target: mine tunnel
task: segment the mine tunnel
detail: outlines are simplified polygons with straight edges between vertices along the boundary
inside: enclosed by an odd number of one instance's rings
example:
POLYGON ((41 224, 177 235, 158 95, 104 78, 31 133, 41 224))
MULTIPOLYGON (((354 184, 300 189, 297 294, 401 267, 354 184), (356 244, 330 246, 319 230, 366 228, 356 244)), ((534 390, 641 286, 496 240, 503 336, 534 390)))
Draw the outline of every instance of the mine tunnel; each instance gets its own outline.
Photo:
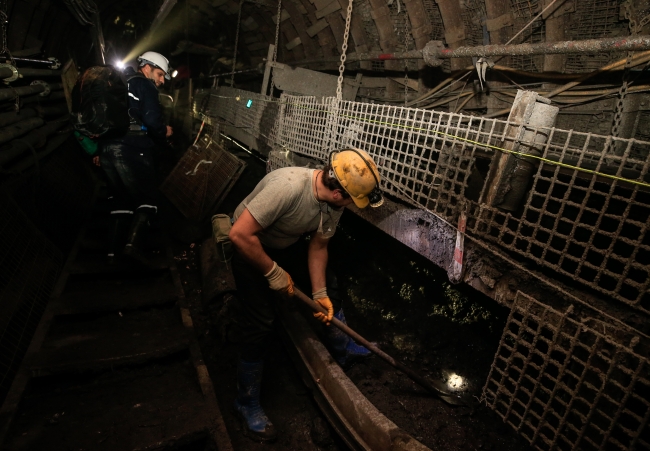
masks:
POLYGON ((650 310, 650 0, 198 0, 4 0, 0 6, 0 206, 0 450, 541 450, 650 450, 649 314, 650 310), (288 219, 314 210, 308 226, 285 229, 288 219), (329 326, 311 314, 323 307, 329 326))

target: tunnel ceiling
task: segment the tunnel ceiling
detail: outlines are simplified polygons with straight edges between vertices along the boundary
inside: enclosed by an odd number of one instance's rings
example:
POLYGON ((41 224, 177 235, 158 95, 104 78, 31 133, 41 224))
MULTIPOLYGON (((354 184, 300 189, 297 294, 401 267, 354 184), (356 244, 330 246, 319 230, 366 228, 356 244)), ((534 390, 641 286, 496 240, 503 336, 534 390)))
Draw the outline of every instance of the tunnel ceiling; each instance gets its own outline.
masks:
MULTIPOLYGON (((209 70, 219 70, 218 59, 224 68, 231 65, 238 27, 238 68, 255 67, 265 59, 269 44, 275 41, 277 6, 276 0, 247 0, 241 3, 241 17, 238 21, 240 2, 235 0, 187 0, 183 2, 152 0, 137 2, 102 0, 99 5, 107 46, 107 54, 117 56, 142 40, 160 11, 170 11, 157 30, 158 37, 154 45, 177 56, 185 52, 210 57, 209 70), (183 40, 201 45, 192 47, 183 40)), ((390 53, 423 48, 429 40, 442 40, 449 47, 506 43, 553 0, 354 0, 348 53, 376 51, 390 53)), ((646 19, 650 11, 649 0, 555 0, 554 5, 511 43, 529 43, 625 36, 647 32, 646 19)), ((345 28, 346 0, 283 0, 280 20, 278 61, 289 63, 339 56, 345 28)), ((83 28, 66 8, 70 1, 18 0, 8 3, 8 47, 13 52, 41 46, 47 52, 84 59, 90 43, 83 28)), ((551 71, 572 73, 591 71, 623 55, 610 53, 587 55, 513 56, 501 61, 512 68, 534 72, 551 71)), ((365 61, 347 66, 349 70, 404 72, 404 61, 365 61)), ((455 59, 447 62, 447 69, 466 67, 470 60, 455 59)), ((336 69, 336 63, 321 64, 317 69, 336 69)), ((417 62, 411 60, 409 70, 416 69, 417 62)))
MULTIPOLYGON (((534 0, 354 0, 348 53, 375 51, 390 53, 423 48, 429 40, 443 40, 448 47, 506 43, 552 1, 534 0)), ((231 58, 238 22, 240 30, 238 48, 242 57, 241 66, 259 64, 266 55, 269 44, 275 41, 277 2, 270 0, 248 0, 242 4, 240 22, 238 18, 240 2, 233 0, 188 0, 173 9, 166 22, 180 28, 190 25, 188 36, 223 53, 224 57, 231 58), (178 20, 178 15, 185 15, 184 20, 178 20)), ((625 36, 631 35, 633 24, 625 16, 632 17, 637 26, 636 34, 644 31, 640 23, 650 12, 647 1, 598 0, 556 0, 554 5, 511 43, 529 43, 625 36)), ((345 27, 346 0, 283 0, 280 20, 278 60, 287 63, 339 56, 345 27)), ((531 71, 583 72, 593 70, 622 55, 602 54, 598 55, 542 56, 509 57, 508 65, 516 69, 531 71)), ((401 61, 360 62, 362 70, 403 72, 405 63, 401 61)), ((456 59, 451 62, 452 68, 464 67, 469 62, 456 59)), ((335 68, 334 62, 322 68, 335 68)))

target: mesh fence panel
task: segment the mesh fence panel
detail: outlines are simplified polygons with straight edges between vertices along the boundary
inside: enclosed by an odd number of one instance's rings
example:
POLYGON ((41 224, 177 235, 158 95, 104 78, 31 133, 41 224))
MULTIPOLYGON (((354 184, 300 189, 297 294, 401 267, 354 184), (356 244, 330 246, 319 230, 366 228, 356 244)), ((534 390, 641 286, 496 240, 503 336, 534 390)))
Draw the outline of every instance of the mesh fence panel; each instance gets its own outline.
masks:
POLYGON ((200 91, 195 95, 192 112, 193 117, 202 120, 211 125, 227 125, 239 128, 262 142, 270 145, 274 140, 276 121, 280 105, 271 97, 256 93, 227 87, 222 87, 217 90, 206 90, 200 91))
MULTIPOLYGON (((650 142, 612 137, 552 128, 538 129, 495 119, 385 105, 346 101, 340 102, 337 109, 332 99, 283 95, 278 103, 275 132, 268 143, 271 147, 326 161, 329 148, 358 147, 372 155, 380 169, 382 190, 417 207, 424 208, 455 224, 462 208, 468 215, 468 233, 558 272, 601 293, 646 311, 650 311, 650 299, 647 293, 650 281, 650 237, 647 231, 650 218, 649 162, 650 142), (526 197, 518 210, 509 213, 481 202, 485 189, 486 171, 497 149, 506 148, 536 155, 530 162, 535 168, 526 197), (546 145, 532 145, 519 140, 524 131, 535 137, 542 134, 546 145)), ((232 123, 242 116, 243 103, 229 99, 229 95, 243 96, 240 91, 221 88, 212 109, 232 123)))
POLYGON ((538 450, 650 450, 650 437, 646 429, 650 412, 650 382, 648 378, 648 360, 631 349, 640 341, 631 330, 616 329, 611 325, 599 321, 575 318, 571 307, 561 312, 518 291, 483 392, 483 400, 538 450))

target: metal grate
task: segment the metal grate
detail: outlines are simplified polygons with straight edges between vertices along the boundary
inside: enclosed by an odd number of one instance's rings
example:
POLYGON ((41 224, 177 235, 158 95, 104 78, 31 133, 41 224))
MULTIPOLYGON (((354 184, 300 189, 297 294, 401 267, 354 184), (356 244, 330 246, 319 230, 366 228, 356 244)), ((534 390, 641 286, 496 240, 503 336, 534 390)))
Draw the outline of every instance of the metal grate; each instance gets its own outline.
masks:
POLYGON ((576 318, 572 307, 560 311, 518 292, 505 328, 483 392, 483 400, 538 450, 650 450, 650 438, 646 430, 650 411, 650 382, 648 378, 649 360, 633 350, 640 338, 628 329, 617 329, 610 323, 590 318, 576 318))
MULTIPOLYGON (((509 35, 513 36, 526 26, 532 18, 540 12, 541 8, 540 2, 536 0, 531 1, 527 0, 510 0, 512 10, 514 17, 514 24, 509 30, 509 35)), ((545 22, 541 17, 532 23, 525 31, 512 42, 513 44, 528 43, 540 43, 546 41, 545 22)), ((521 70, 542 72, 544 59, 543 55, 515 55, 510 57, 510 66, 521 70)))
POLYGON ((535 150, 544 163, 534 162, 537 167, 528 193, 519 210, 509 213, 480 203, 485 186, 485 171, 495 152, 494 147, 527 146, 506 133, 509 126, 520 127, 501 120, 385 105, 345 101, 339 104, 338 115, 334 116, 332 99, 282 95, 276 120, 277 128, 270 146, 279 150, 288 150, 323 161, 327 159, 330 140, 328 117, 334 118, 333 148, 355 146, 365 150, 374 157, 380 169, 384 191, 415 206, 427 209, 455 224, 461 209, 465 209, 468 216, 468 233, 514 254, 520 255, 603 294, 650 313, 650 236, 647 232, 650 218, 650 191, 647 187, 580 171, 576 167, 644 183, 650 182, 648 155, 650 151, 650 142, 556 129, 529 129, 548 138, 547 144, 535 150))
POLYGON ((368 50, 381 50, 379 33, 373 17, 373 10, 369 0, 362 0, 353 3, 353 13, 352 17, 356 17, 360 18, 367 39, 366 40, 368 46, 368 50))
POLYGON ((222 87, 217 90, 206 90, 200 91, 195 95, 192 113, 193 117, 204 121, 211 126, 221 125, 227 125, 243 129, 250 135, 267 143, 273 142, 278 112, 280 105, 271 97, 243 90, 226 87, 222 87))
POLYGON ((470 46, 483 45, 488 43, 484 41, 484 35, 483 24, 485 23, 487 15, 484 1, 474 0, 463 0, 461 3, 461 13, 465 30, 466 30, 466 45, 470 46))
POLYGON ((437 4, 435 0, 422 0, 425 11, 427 15, 428 21, 431 25, 431 29, 430 40, 444 40, 445 30, 438 4, 437 4))
POLYGON ((245 163, 225 150, 208 136, 204 136, 196 145, 189 148, 163 183, 160 189, 179 210, 185 216, 189 219, 200 221, 215 211, 222 199, 226 196, 245 168, 245 163))
POLYGON ((38 231, 16 203, 3 193, 0 197, 0 313, 0 378, 0 405, 5 397, 36 329, 59 274, 63 261, 63 254, 38 231))
MULTIPOLYGON (((567 28, 568 39, 579 40, 628 35, 629 33, 626 22, 620 22, 619 15, 621 4, 620 0, 583 0, 574 3, 575 11, 570 18, 571 26, 567 28)), ((625 57, 625 53, 583 54, 568 55, 565 67, 565 72, 588 72, 604 66, 611 62, 625 57)))

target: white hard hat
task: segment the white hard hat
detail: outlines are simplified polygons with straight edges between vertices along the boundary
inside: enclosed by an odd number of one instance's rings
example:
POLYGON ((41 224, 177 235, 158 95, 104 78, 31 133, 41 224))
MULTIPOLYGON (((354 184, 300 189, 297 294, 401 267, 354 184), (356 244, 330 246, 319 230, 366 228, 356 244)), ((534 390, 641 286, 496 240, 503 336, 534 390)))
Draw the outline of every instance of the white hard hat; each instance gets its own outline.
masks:
POLYGON ((162 55, 156 52, 148 51, 139 56, 137 60, 140 66, 144 66, 145 64, 149 64, 156 68, 162 69, 165 74, 165 79, 170 80, 169 69, 169 61, 162 55))

